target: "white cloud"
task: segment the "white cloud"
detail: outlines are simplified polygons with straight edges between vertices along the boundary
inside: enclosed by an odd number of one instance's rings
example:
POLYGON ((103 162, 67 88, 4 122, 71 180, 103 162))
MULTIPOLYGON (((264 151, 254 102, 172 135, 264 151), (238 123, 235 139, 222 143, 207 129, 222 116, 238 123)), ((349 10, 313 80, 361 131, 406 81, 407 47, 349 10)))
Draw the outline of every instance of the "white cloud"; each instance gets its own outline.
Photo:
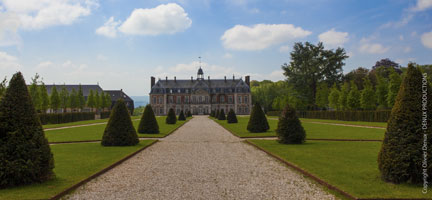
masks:
POLYGON ((16 45, 20 44, 21 40, 20 36, 19 36, 17 31, 21 24, 21 22, 17 14, 5 12, 5 13, 0 12, 0 46, 7 46, 16 45))
POLYGON ((422 44, 426 47, 428 48, 432 48, 432 32, 429 32, 422 34, 421 39, 422 44))
POLYGON ((348 32, 337 32, 334 28, 330 30, 320 34, 318 37, 320 41, 327 45, 331 47, 337 47, 341 46, 346 42, 348 41, 348 32))
POLYGON ((192 25, 192 21, 182 7, 177 4, 173 3, 163 4, 151 9, 135 9, 128 18, 119 28, 120 31, 126 34, 137 35, 148 35, 171 34, 183 31, 187 29, 192 25))
POLYGON ((1 0, 2 6, 5 8, 6 12, 15 13, 19 16, 21 23, 21 27, 28 30, 37 29, 41 29, 52 26, 59 25, 68 25, 73 23, 83 16, 87 16, 91 14, 92 9, 98 6, 98 2, 95 0, 60 0, 56 1, 48 0, 1 0))
POLYGON ((111 38, 115 38, 117 35, 117 29, 118 25, 122 22, 118 21, 114 21, 114 17, 110 17, 104 24, 104 25, 96 29, 95 33, 101 35, 111 38))
POLYGON ((410 10, 415 12, 427 10, 427 9, 432 8, 432 0, 418 0, 416 6, 411 8, 412 9, 410 10))
MULTIPOLYGON (((0 71, 2 72, 1 75, 2 76, 15 73, 15 72, 19 71, 20 67, 19 68, 18 58, 14 56, 8 54, 8 53, 0 51, 0 71)), ((1 80, 0 81, 3 80, 4 77, 0 77, 1 80)))
POLYGON ((382 54, 388 51, 389 49, 389 47, 385 47, 382 45, 378 43, 365 43, 360 46, 359 51, 363 53, 374 54, 382 54))
POLYGON ((228 49, 239 50, 261 50, 267 48, 271 46, 280 44, 288 41, 294 39, 303 38, 311 34, 311 32, 295 26, 291 24, 257 24, 250 27, 242 25, 237 25, 230 29, 225 32, 221 38, 223 42, 224 47, 228 49))
POLYGON ((279 52, 283 53, 288 52, 291 50, 291 47, 287 45, 284 45, 279 48, 279 52))
POLYGON ((268 80, 275 81, 284 80, 286 77, 282 74, 284 73, 283 70, 276 70, 274 71, 273 71, 268 74, 258 74, 256 73, 250 74, 252 80, 257 80, 259 81, 264 80, 268 80))
POLYGON ((224 58, 229 59, 233 57, 233 55, 229 53, 225 53, 223 57, 224 58))
POLYGON ((108 59, 108 57, 102 54, 98 54, 96 57, 97 60, 100 61, 107 61, 108 59))
POLYGON ((348 55, 350 59, 351 58, 355 55, 354 54, 353 52, 348 52, 347 55, 347 57, 348 55))

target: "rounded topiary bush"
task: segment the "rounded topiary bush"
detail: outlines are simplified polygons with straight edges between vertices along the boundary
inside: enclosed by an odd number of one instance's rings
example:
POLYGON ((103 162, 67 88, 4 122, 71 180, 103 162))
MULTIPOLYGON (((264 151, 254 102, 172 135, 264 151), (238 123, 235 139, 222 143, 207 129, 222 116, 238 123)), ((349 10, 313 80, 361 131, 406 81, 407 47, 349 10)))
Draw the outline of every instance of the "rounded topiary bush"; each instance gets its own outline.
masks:
POLYGON ((252 113, 251 113, 249 121, 247 126, 247 130, 250 132, 254 133, 265 132, 269 129, 269 125, 266 117, 261 107, 258 103, 255 103, 252 109, 252 113))
POLYGON ((278 137, 278 141, 283 144, 300 144, 304 143, 306 135, 305 131, 301 124, 301 123, 296 114, 296 110, 287 104, 280 116, 279 118, 278 125, 276 132, 278 137))
POLYGON ((226 117, 223 109, 221 109, 218 116, 218 120, 226 120, 226 117))
POLYGON ((119 99, 114 106, 111 112, 109 120, 103 135, 101 144, 104 146, 131 146, 135 145, 139 143, 138 137, 130 117, 129 112, 125 104, 123 99, 119 99))
POLYGON ((155 134, 159 133, 159 127, 156 118, 152 109, 151 105, 147 105, 145 108, 138 127, 138 132, 141 133, 146 133, 155 134))
POLYGON ((192 114, 190 110, 188 110, 187 115, 187 117, 192 117, 192 114))
POLYGON ((53 170, 54 166, 54 162, 53 155, 34 107, 22 74, 19 72, 14 74, 0 102, 0 188, 2 188, 38 182, 42 182, 49 179, 54 176, 53 170))
MULTIPOLYGON (((428 147, 432 147, 432 118, 428 117, 426 128, 422 126, 422 122, 423 106, 427 107, 430 111, 432 107, 432 92, 431 87, 426 85, 422 88, 422 75, 419 69, 411 63, 408 66, 407 73, 399 89, 388 123, 385 135, 378 158, 378 166, 383 180, 394 183, 423 183, 423 169, 422 165, 423 159, 423 153, 432 155, 432 148, 428 148, 424 153, 422 148, 425 142, 428 147), (423 96, 427 99, 427 104, 422 105, 423 89, 427 89, 427 95, 423 96)), ((432 181, 432 159, 427 159, 427 167, 428 181, 432 181)))
POLYGON ((166 119, 166 124, 176 124, 177 119, 175 114, 174 109, 170 108, 166 119))
POLYGON ((181 110, 181 111, 178 118, 179 121, 185 121, 186 119, 185 115, 184 114, 183 110, 181 110))
POLYGON ((233 109, 229 109, 231 110, 228 112, 227 118, 227 122, 230 123, 238 123, 238 121, 235 113, 233 109))

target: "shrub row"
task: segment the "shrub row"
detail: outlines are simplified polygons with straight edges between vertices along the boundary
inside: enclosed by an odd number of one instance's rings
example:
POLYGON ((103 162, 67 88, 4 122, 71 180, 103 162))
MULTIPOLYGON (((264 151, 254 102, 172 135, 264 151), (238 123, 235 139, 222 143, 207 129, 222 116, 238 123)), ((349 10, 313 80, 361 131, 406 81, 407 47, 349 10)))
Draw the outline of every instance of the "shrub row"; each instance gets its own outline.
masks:
POLYGON ((299 111, 297 115, 301 118, 305 118, 326 119, 334 120, 353 121, 377 122, 387 122, 390 116, 391 110, 382 110, 378 111, 299 111))
POLYGON ((106 112, 101 112, 100 115, 101 119, 105 119, 110 117, 110 113, 112 112, 108 111, 104 111, 106 112))
POLYGON ((95 118, 95 113, 93 112, 76 112, 72 113, 56 113, 42 114, 38 114, 40 120, 43 125, 48 124, 55 124, 73 122, 87 120, 94 120, 95 118))

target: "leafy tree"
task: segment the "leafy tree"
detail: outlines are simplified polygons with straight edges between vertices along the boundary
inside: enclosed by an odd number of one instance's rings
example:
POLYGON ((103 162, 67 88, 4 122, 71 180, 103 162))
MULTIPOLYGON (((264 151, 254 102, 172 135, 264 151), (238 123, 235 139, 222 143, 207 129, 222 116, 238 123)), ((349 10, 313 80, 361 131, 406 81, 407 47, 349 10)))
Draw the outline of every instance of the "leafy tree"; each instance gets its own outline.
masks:
POLYGON ((388 80, 378 75, 377 77, 376 94, 378 106, 378 108, 383 109, 388 108, 387 100, 388 90, 388 80))
POLYGON ((152 133, 156 134, 159 133, 159 127, 156 118, 152 109, 151 105, 147 104, 145 108, 138 127, 138 132, 141 133, 152 133))
POLYGON ((34 107, 33 103, 22 74, 19 72, 14 74, 4 95, 3 99, 0 103, 0 181, 0 188, 42 182, 47 180, 53 177, 54 160, 47 140, 45 137, 43 129, 34 107))
POLYGON ((111 102, 111 97, 109 93, 105 93, 105 102, 104 107, 108 109, 108 111, 111 107, 112 101, 111 102))
POLYGON ((278 137, 278 141, 283 144, 300 144, 304 143, 306 135, 305 131, 301 124, 301 123, 296 114, 296 110, 290 106, 288 104, 284 109, 279 119, 278 123, 278 127, 276 131, 278 137))
POLYGON ((138 144, 139 140, 135 129, 132 122, 129 112, 123 99, 119 99, 116 103, 112 111, 107 125, 104 132, 101 144, 104 146, 132 146, 138 144))
POLYGON ((388 89, 387 103, 389 107, 393 107, 394 103, 400 87, 402 80, 399 74, 395 72, 390 73, 388 89))
POLYGON ((41 97, 38 88, 38 79, 41 77, 36 73, 34 77, 32 78, 32 82, 29 88, 30 95, 33 103, 36 110, 40 110, 41 104, 41 97))
POLYGON ((225 117, 224 109, 221 109, 218 116, 218 120, 226 120, 226 115, 225 117))
POLYGON ((336 82, 331 89, 330 92, 329 97, 328 95, 329 106, 334 109, 340 109, 339 100, 340 96, 340 92, 338 88, 337 87, 336 82))
POLYGON ((95 103, 94 105, 97 110, 97 111, 101 108, 101 104, 99 92, 97 91, 95 91, 94 101, 95 103))
POLYGON ((348 104, 348 95, 350 90, 350 86, 348 82, 344 82, 344 83, 341 88, 341 91, 339 97, 339 105, 340 109, 345 110, 349 109, 348 104))
POLYGON ((388 78, 392 72, 397 72, 395 73, 401 74, 402 72, 401 66, 397 63, 387 58, 383 59, 380 59, 382 60, 376 62, 376 64, 372 67, 371 74, 376 75, 378 75, 385 78, 388 78))
POLYGON ((67 107, 69 107, 69 93, 65 86, 63 85, 59 95, 60 99, 60 106, 63 110, 63 112, 66 112, 67 107))
POLYGON ((356 84, 353 82, 351 82, 350 86, 351 84, 350 90, 348 94, 347 101, 347 105, 350 110, 356 110, 360 108, 360 99, 361 95, 357 88, 356 84))
POLYGON ((186 119, 185 115, 184 114, 183 110, 181 110, 181 111, 178 118, 179 121, 185 121, 186 119))
POLYGON ((41 109, 42 113, 46 113, 46 112, 50 107, 50 98, 48 94, 47 89, 44 83, 45 82, 42 82, 40 87, 39 90, 40 88, 41 104, 41 109))
POLYGON ((293 50, 291 53, 291 61, 289 65, 285 63, 282 67, 284 74, 287 78, 288 83, 292 84, 294 88, 299 94, 303 96, 306 103, 311 106, 315 107, 317 87, 319 82, 325 80, 331 85, 340 81, 342 76, 342 67, 346 58, 348 58, 343 48, 338 48, 335 50, 325 50, 322 43, 318 43, 318 45, 314 45, 308 42, 304 43, 295 43, 293 50))
POLYGON ((230 109, 229 113, 228 111, 227 119, 227 123, 238 123, 238 121, 235 113, 233 109, 230 109))
POLYGON ((363 90, 363 82, 365 77, 368 77, 369 71, 370 70, 362 67, 360 67, 358 68, 353 70, 346 74, 343 78, 345 82, 349 82, 353 81, 356 85, 359 90, 363 90))
POLYGON ((329 94, 329 90, 326 82, 320 82, 318 85, 318 87, 316 95, 316 105, 321 108, 327 108, 329 103, 328 98, 329 94))
POLYGON ((70 100, 70 107, 72 110, 73 111, 79 107, 79 99, 77 91, 76 92, 75 88, 73 88, 69 97, 70 98, 69 102, 70 100))
POLYGON ((95 97, 94 93, 92 89, 90 89, 89 94, 89 96, 87 98, 87 107, 91 108, 92 112, 94 110, 92 109, 96 107, 95 97))
POLYGON ((176 124, 177 119, 173 108, 170 108, 168 112, 168 114, 166 120, 166 124, 176 124))
POLYGON ((101 94, 99 98, 100 100, 99 99, 100 104, 100 108, 103 109, 107 108, 106 107, 106 97, 105 92, 101 92, 101 94))
MULTIPOLYGON (((383 180, 395 183, 423 183, 423 169, 422 165, 423 157, 423 145, 432 146, 432 130, 430 126, 432 123, 432 118, 428 117, 426 121, 423 121, 423 109, 422 100, 423 96, 422 79, 422 75, 419 69, 410 62, 407 73, 399 90, 394 106, 393 106, 385 135, 378 158, 378 166, 383 180), (428 124, 426 128, 423 127, 424 124, 428 124)), ((431 181, 432 167, 432 159, 428 159, 425 163, 427 165, 426 174, 428 174, 427 181, 431 181)), ((427 101, 426 108, 432 108, 432 101, 427 101)), ((427 148, 426 154, 432 155, 432 148, 427 148)), ((427 92, 427 99, 432 99, 432 93, 427 92)), ((431 86, 426 86, 427 91, 431 91, 431 86)))
POLYGON ((50 108, 54 111, 53 112, 57 113, 57 112, 60 107, 60 97, 58 93, 55 85, 54 85, 51 90, 50 104, 50 108))
POLYGON ((0 101, 4 95, 4 94, 6 90, 6 85, 7 81, 6 76, 2 82, 0 82, 0 101))
POLYGON ((269 125, 266 117, 261 107, 258 103, 255 103, 252 109, 252 113, 251 113, 249 121, 247 126, 247 130, 250 132, 255 133, 265 132, 269 129, 269 125))
POLYGON ((365 110, 375 110, 376 108, 376 98, 375 93, 373 89, 373 87, 368 77, 365 77, 364 82, 364 88, 361 92, 361 99, 360 97, 361 108, 365 110))
POLYGON ((80 83, 78 91, 78 101, 79 99, 78 107, 80 110, 81 112, 82 110, 85 106, 86 105, 85 96, 84 98, 82 87, 80 83))

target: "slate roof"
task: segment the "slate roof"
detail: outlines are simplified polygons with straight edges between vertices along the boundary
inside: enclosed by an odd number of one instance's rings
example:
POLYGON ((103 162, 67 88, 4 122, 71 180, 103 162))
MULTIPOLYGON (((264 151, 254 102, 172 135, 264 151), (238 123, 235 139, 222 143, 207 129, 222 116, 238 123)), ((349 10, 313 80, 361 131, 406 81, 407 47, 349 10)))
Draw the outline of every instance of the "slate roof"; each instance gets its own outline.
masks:
MULTIPOLYGON (((90 90, 97 91, 100 93, 104 90, 98 85, 81 85, 83 93, 83 96, 88 96, 90 92, 90 90)), ((65 86, 69 93, 71 93, 73 88, 74 89, 78 92, 79 90, 79 85, 55 85, 58 92, 60 92, 63 86, 65 86)), ((50 96, 51 92, 51 91, 54 85, 46 85, 47 91, 50 96)))
POLYGON ((168 90, 176 90, 180 89, 181 93, 185 93, 186 89, 191 92, 197 89, 203 89, 208 91, 211 93, 230 92, 234 92, 235 89, 238 92, 249 92, 250 90, 249 86, 241 79, 209 79, 211 80, 205 79, 200 80, 198 79, 192 80, 159 80, 152 88, 151 93, 169 93, 168 90))
POLYGON ((133 101, 130 97, 121 90, 104 90, 104 92, 109 94, 111 96, 111 100, 113 101, 117 101, 119 98, 123 98, 126 101, 133 101))

